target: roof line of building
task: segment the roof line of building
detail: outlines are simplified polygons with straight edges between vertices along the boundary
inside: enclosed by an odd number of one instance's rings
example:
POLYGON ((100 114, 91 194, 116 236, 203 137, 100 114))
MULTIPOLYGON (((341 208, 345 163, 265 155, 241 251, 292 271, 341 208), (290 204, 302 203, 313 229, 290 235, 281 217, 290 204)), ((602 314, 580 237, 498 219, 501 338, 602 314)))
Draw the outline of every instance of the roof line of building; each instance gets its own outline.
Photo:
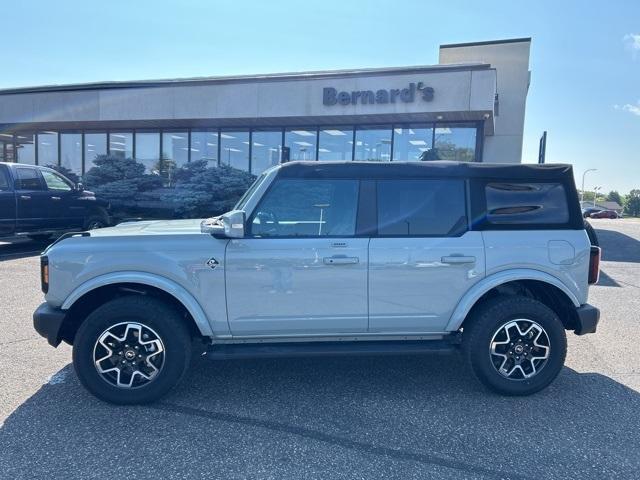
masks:
POLYGON ((218 84, 223 83, 263 82, 338 78, 342 77, 365 76, 384 74, 405 74, 442 71, 482 70, 491 68, 491 65, 484 63, 465 63, 461 64, 435 65, 425 65, 398 67, 351 69, 319 71, 245 75, 231 76, 220 76, 168 79, 127 81, 109 81, 75 84, 23 87, 0 89, 0 95, 49 92, 80 91, 133 88, 147 88, 173 86, 218 84))
POLYGON ((447 48, 468 47, 489 45, 500 44, 518 43, 531 42, 531 37, 524 37, 520 38, 516 38, 499 40, 495 40, 474 42, 461 43, 447 44, 441 45, 440 48, 447 48))

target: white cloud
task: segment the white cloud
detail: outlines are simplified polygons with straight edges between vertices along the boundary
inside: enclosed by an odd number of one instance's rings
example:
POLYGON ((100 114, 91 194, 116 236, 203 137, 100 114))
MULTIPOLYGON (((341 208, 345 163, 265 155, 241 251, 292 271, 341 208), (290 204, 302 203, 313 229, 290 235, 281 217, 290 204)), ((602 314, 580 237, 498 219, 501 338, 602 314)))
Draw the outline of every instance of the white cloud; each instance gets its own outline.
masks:
POLYGON ((634 105, 635 104, 614 105, 614 109, 627 112, 637 116, 640 116, 640 101, 639 101, 634 105))
POLYGON ((623 39, 626 49, 632 52, 633 58, 637 58, 638 54, 640 54, 640 34, 629 33, 624 36, 623 39))

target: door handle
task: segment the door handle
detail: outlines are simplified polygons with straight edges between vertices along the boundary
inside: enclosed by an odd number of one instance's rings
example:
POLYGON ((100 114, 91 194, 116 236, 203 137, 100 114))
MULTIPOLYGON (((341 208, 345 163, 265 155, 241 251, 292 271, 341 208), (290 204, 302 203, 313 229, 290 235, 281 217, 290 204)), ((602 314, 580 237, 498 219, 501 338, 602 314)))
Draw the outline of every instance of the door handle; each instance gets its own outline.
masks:
POLYGON ((441 257, 441 262, 447 264, 468 264, 477 262, 475 256, 451 255, 449 256, 445 256, 441 257))
POLYGON ((359 262, 359 257, 337 256, 332 256, 330 257, 324 257, 322 262, 326 265, 337 265, 358 264, 359 262))
POLYGON ((51 199, 52 200, 57 201, 61 200, 61 197, 56 196, 52 196, 51 199))
POLYGON ((20 199, 25 200, 30 200, 31 198, 31 196, 27 195, 20 195, 20 199))

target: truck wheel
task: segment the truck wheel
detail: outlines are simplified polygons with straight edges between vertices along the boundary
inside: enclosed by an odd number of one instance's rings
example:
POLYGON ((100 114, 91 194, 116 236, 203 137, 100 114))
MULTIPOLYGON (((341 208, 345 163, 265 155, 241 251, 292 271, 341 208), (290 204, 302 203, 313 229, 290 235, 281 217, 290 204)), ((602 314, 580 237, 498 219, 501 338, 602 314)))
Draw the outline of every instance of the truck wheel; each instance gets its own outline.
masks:
POLYGON ((86 218, 84 226, 84 230, 86 231, 109 226, 108 222, 108 218, 106 215, 98 213, 93 213, 86 218))
POLYGON ((484 385, 496 392, 506 395, 528 395, 543 389, 553 381, 563 367, 567 349, 565 329, 555 312, 542 303, 530 298, 519 296, 502 296, 488 301, 479 307, 465 323, 463 330, 463 352, 468 363, 475 375, 484 385))
POLYGON ((159 399, 178 383, 187 370, 191 356, 191 337, 182 317, 176 309, 160 300, 144 296, 128 296, 109 301, 92 312, 81 325, 75 337, 73 347, 73 362, 75 370, 82 384, 99 399, 116 404, 141 404, 159 399))

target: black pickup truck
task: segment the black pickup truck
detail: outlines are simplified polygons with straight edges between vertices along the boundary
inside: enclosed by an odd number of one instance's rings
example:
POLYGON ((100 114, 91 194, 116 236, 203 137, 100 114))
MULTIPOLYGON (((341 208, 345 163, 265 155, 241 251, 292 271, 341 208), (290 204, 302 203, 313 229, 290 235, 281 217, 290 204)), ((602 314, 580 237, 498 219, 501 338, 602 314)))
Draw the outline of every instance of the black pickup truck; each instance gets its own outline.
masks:
POLYGON ((0 237, 27 236, 35 240, 44 240, 56 234, 71 230, 86 230, 108 226, 110 222, 108 203, 97 199, 93 192, 85 191, 81 184, 76 184, 54 170, 46 167, 0 162, 0 237))

